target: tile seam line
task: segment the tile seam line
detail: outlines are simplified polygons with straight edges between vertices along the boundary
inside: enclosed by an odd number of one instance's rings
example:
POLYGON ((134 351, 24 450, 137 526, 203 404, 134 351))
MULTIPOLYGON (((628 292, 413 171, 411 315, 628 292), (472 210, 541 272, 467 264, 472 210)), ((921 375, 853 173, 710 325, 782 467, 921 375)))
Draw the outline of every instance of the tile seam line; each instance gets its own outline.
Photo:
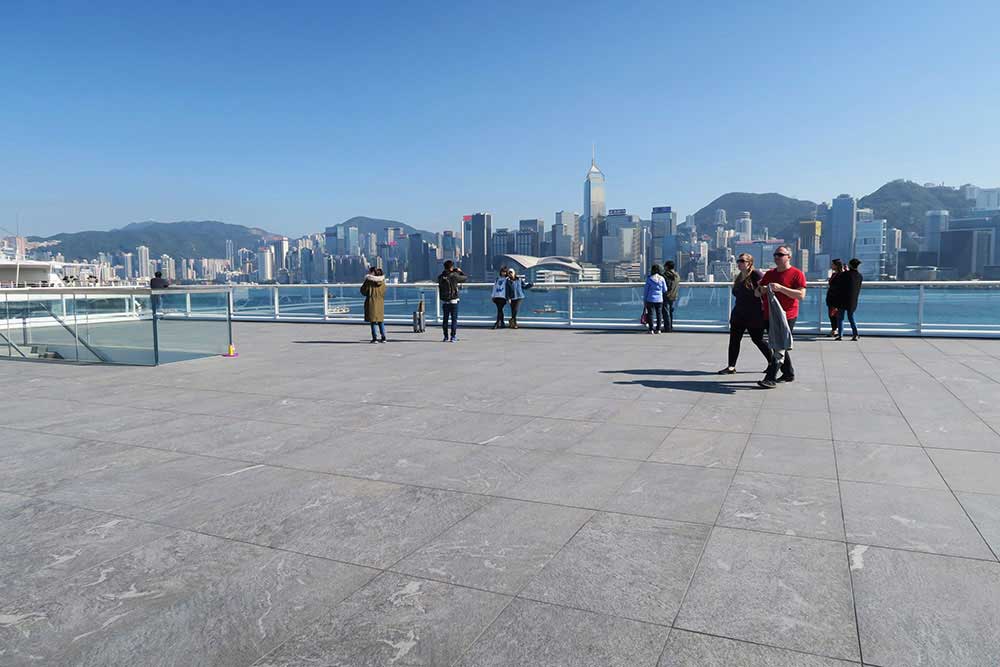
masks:
MULTIPOLYGON (((972 526, 989 552, 993 554, 995 560, 1000 561, 1000 556, 983 534, 979 527, 965 508, 951 484, 941 471, 937 463, 927 450, 930 449, 941 449, 939 448, 927 448, 918 437, 918 441, 922 450, 939 476, 945 484, 947 489, 951 494, 954 501, 958 504, 966 518, 972 526)), ((938 381, 928 372, 897 346, 908 361, 918 367, 929 377, 943 387, 956 399, 960 400, 949 388, 938 381)), ((873 371, 875 370, 867 356, 862 349, 862 354, 873 371)), ((909 422, 904 413, 904 417, 909 428, 916 434, 909 422)), ((985 423, 977 414, 976 416, 984 425, 985 423)), ((895 405, 896 403, 895 397, 890 395, 895 405)), ((988 427, 995 432, 997 432, 992 427, 988 427)), ((889 387, 885 387, 887 391, 889 387)), ((898 403, 896 406, 899 409, 898 403)))
MULTIPOLYGON (((860 621, 855 591, 854 577, 850 561, 850 549, 847 539, 847 532, 846 527, 847 519, 843 504, 843 498, 839 468, 839 462, 836 445, 833 446, 833 453, 837 480, 838 500, 840 508, 844 541, 844 548, 845 562, 848 569, 848 580, 852 610, 854 618, 859 661, 864 665, 864 649, 861 638, 860 621)), ((823 371, 824 377, 828 377, 825 357, 821 349, 820 362, 823 371)), ((828 410, 830 407, 829 391, 827 392, 828 410)), ((831 432, 833 427, 831 414, 831 432)))

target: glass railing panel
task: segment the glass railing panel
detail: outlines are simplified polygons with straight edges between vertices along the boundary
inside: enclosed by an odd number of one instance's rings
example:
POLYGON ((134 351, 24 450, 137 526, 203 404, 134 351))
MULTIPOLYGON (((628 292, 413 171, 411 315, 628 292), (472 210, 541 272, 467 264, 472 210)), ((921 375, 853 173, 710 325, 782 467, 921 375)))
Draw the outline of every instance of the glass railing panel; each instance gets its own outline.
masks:
MULTIPOLYGON (((574 322, 608 324, 632 324, 639 325, 644 306, 643 297, 644 284, 638 284, 634 287, 612 286, 574 287, 574 322)), ((683 316, 678 312, 677 317, 683 316)))
MULTIPOLYGON (((491 300, 492 287, 483 285, 473 286, 467 286, 463 285, 460 290, 459 299, 459 321, 474 322, 491 322, 495 321, 496 310, 491 300)), ((432 290, 436 290, 435 284, 432 290)))
POLYGON ((981 285, 949 285, 945 283, 931 283, 924 286, 923 327, 925 331, 944 330, 968 331, 972 333, 1000 330, 1000 286, 987 284, 981 285))
MULTIPOLYGON (((525 290, 525 296, 519 308, 518 320, 523 322, 556 323, 567 323, 569 319, 569 288, 553 283, 535 283, 531 289, 525 290)), ((506 317, 510 314, 509 304, 505 309, 506 317)))
POLYGON ((323 288, 319 287, 281 286, 278 288, 279 306, 279 312, 282 317, 323 318, 324 314, 323 293, 323 288))
MULTIPOLYGON (((387 320, 396 320, 411 321, 413 313, 418 309, 419 303, 423 298, 425 305, 425 312, 432 316, 435 305, 436 285, 418 286, 404 286, 388 284, 385 296, 385 316, 387 320)), ((363 296, 360 311, 363 314, 363 296)))
POLYGON ((74 293, 72 299, 74 304, 76 329, 80 338, 79 354, 89 356, 88 361, 99 361, 107 363, 142 365, 151 365, 155 363, 153 333, 149 297, 145 297, 137 305, 130 294, 107 295, 91 293, 74 293))
POLYGON ((328 308, 327 315, 329 319, 336 321, 362 320, 364 299, 360 292, 360 284, 355 285, 347 284, 337 284, 328 286, 328 308))
POLYGON ((259 287, 255 286, 233 287, 234 314, 261 317, 274 317, 274 288, 270 286, 259 287))
MULTIPOLYGON (((20 323, 20 332, 13 332, 12 338, 25 356, 40 360, 61 360, 85 362, 94 362, 101 361, 98 357, 79 344, 76 334, 78 330, 76 316, 72 314, 68 316, 61 314, 67 310, 73 312, 71 308, 66 309, 62 308, 62 296, 43 292, 35 293, 24 292, 9 296, 8 307, 14 320, 20 323)), ((71 297, 67 297, 67 301, 72 301, 71 297)))
POLYGON ((725 326, 729 319, 731 304, 730 300, 731 286, 727 284, 719 284, 718 286, 706 287, 681 286, 675 303, 674 320, 676 326, 716 327, 725 326))
POLYGON ((227 306, 228 297, 226 291, 204 291, 192 290, 185 295, 190 304, 190 315, 201 317, 227 317, 227 306))
MULTIPOLYGON (((917 331, 919 320, 919 286, 902 286, 871 282, 863 285, 855 315, 855 319, 860 331, 869 330, 876 330, 888 333, 908 333, 917 331)), ((849 327, 849 323, 845 323, 845 327, 849 327)))

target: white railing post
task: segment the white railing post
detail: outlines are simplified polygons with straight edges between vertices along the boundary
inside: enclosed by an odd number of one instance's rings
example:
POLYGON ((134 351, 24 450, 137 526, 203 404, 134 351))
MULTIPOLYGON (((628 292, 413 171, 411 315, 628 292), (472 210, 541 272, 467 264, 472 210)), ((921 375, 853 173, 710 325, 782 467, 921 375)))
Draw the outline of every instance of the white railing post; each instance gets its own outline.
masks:
POLYGON ((442 311, 441 304, 440 291, 435 289, 435 323, 440 324, 442 320, 442 311))
POLYGON ((187 318, 191 317, 192 310, 191 303, 191 293, 187 292, 185 295, 185 315, 187 318))
POLYGON ((567 311, 568 326, 571 327, 573 326, 574 314, 574 288, 571 284, 568 288, 568 306, 567 311))
POLYGON ((329 320, 329 288, 324 285, 323 288, 323 317, 324 321, 329 320))
POLYGON ((280 319, 279 294, 279 289, 276 284, 273 289, 273 305, 274 319, 280 319))
POLYGON ((925 287, 923 283, 919 287, 917 322, 917 333, 921 336, 923 333, 924 310, 925 302, 925 287))

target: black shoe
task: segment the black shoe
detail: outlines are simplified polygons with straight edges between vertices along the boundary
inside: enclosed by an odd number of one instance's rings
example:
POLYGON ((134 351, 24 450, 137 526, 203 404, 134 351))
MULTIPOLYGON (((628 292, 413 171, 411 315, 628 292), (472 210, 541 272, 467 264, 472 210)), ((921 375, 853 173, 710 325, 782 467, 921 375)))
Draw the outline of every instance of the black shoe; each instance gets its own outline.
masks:
POLYGON ((732 367, 727 367, 723 369, 722 369, 717 372, 717 374, 721 375, 730 374, 735 374, 736 370, 732 367))
POLYGON ((382 343, 386 343, 387 341, 388 340, 384 337, 382 337, 379 342, 382 343))
POLYGON ((767 389, 771 389, 776 388, 776 381, 772 380, 766 378, 757 382, 758 386, 767 389))
POLYGON ((859 336, 858 335, 854 335, 851 340, 853 341, 857 341, 859 340, 859 336))
POLYGON ((370 342, 370 344, 375 344, 379 341, 377 339, 373 338, 370 342))
POLYGON ((842 336, 838 334, 834 336, 834 340, 839 341, 843 340, 842 339, 842 336))
POLYGON ((783 374, 777 378, 775 382, 783 382, 787 383, 794 382, 794 375, 787 375, 783 374))

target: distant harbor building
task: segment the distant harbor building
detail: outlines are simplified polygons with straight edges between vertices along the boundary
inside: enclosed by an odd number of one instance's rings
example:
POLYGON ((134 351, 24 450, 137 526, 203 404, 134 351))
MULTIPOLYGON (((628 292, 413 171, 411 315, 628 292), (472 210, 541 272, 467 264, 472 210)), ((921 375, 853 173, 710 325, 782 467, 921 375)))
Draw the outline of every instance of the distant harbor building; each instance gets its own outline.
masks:
POLYGON ((737 237, 739 241, 748 242, 753 240, 752 233, 752 221, 751 212, 745 211, 739 214, 736 224, 737 237))
POLYGON ((941 234, 949 229, 950 213, 948 210, 928 210, 925 215, 924 238, 922 249, 929 252, 939 253, 940 249, 941 234))
POLYGON ((966 199, 973 203, 974 210, 979 211, 991 210, 992 211, 1000 211, 1000 188, 981 188, 969 185, 964 187, 963 190, 966 199))
POLYGON ((940 250, 941 266, 953 268, 959 279, 965 279, 983 276, 985 267, 995 264, 995 260, 993 252, 995 229, 973 229, 951 230, 942 232, 940 250))
POLYGON ((137 277, 142 278, 147 278, 151 277, 149 248, 141 245, 136 248, 137 268, 137 277))
POLYGON ((463 217, 463 228, 465 232, 465 248, 467 263, 464 269, 470 280, 476 282, 484 282, 488 280, 488 273, 492 267, 491 241, 493 236, 492 227, 492 214, 480 212, 463 217))
POLYGON ((807 250, 813 258, 821 252, 822 228, 822 222, 818 220, 799 220, 799 245, 800 249, 807 250))
POLYGON ((856 235, 854 256, 862 262, 859 270, 866 281, 879 281, 884 274, 886 254, 886 236, 887 224, 885 219, 872 219, 858 222, 856 226, 856 235))
POLYGON ((668 244, 668 239, 673 239, 677 233, 677 214, 673 211, 671 206, 652 207, 651 218, 651 237, 650 262, 662 265, 667 260, 677 261, 675 249, 671 252, 673 244, 668 244))
POLYGON ((719 208, 721 209, 716 209, 715 214, 714 222, 716 226, 727 226, 727 215, 725 209, 719 208))
MULTIPOLYGON (((555 213, 555 223, 564 225, 564 229, 563 233, 570 237, 571 244, 578 247, 580 243, 580 221, 581 217, 579 213, 562 210, 555 213)), ((573 253, 563 253, 567 255, 573 253)))
POLYGON ((583 215, 580 222, 580 239, 584 246, 584 253, 590 262, 600 262, 600 238, 603 234, 603 223, 606 215, 605 178, 604 174, 596 165, 596 155, 594 155, 585 180, 584 189, 583 215))
POLYGON ((886 261, 885 274, 890 278, 899 278, 899 253, 903 248, 902 241, 903 237, 901 228, 890 227, 886 233, 886 261))
POLYGON ((856 216, 857 208, 855 199, 850 194, 841 194, 833 200, 830 212, 830 225, 829 244, 826 250, 831 257, 841 259, 846 263, 854 254, 856 230, 856 216))
POLYGON ((256 255, 256 273, 258 282, 268 282, 274 280, 274 263, 273 248, 269 246, 260 248, 256 255))

